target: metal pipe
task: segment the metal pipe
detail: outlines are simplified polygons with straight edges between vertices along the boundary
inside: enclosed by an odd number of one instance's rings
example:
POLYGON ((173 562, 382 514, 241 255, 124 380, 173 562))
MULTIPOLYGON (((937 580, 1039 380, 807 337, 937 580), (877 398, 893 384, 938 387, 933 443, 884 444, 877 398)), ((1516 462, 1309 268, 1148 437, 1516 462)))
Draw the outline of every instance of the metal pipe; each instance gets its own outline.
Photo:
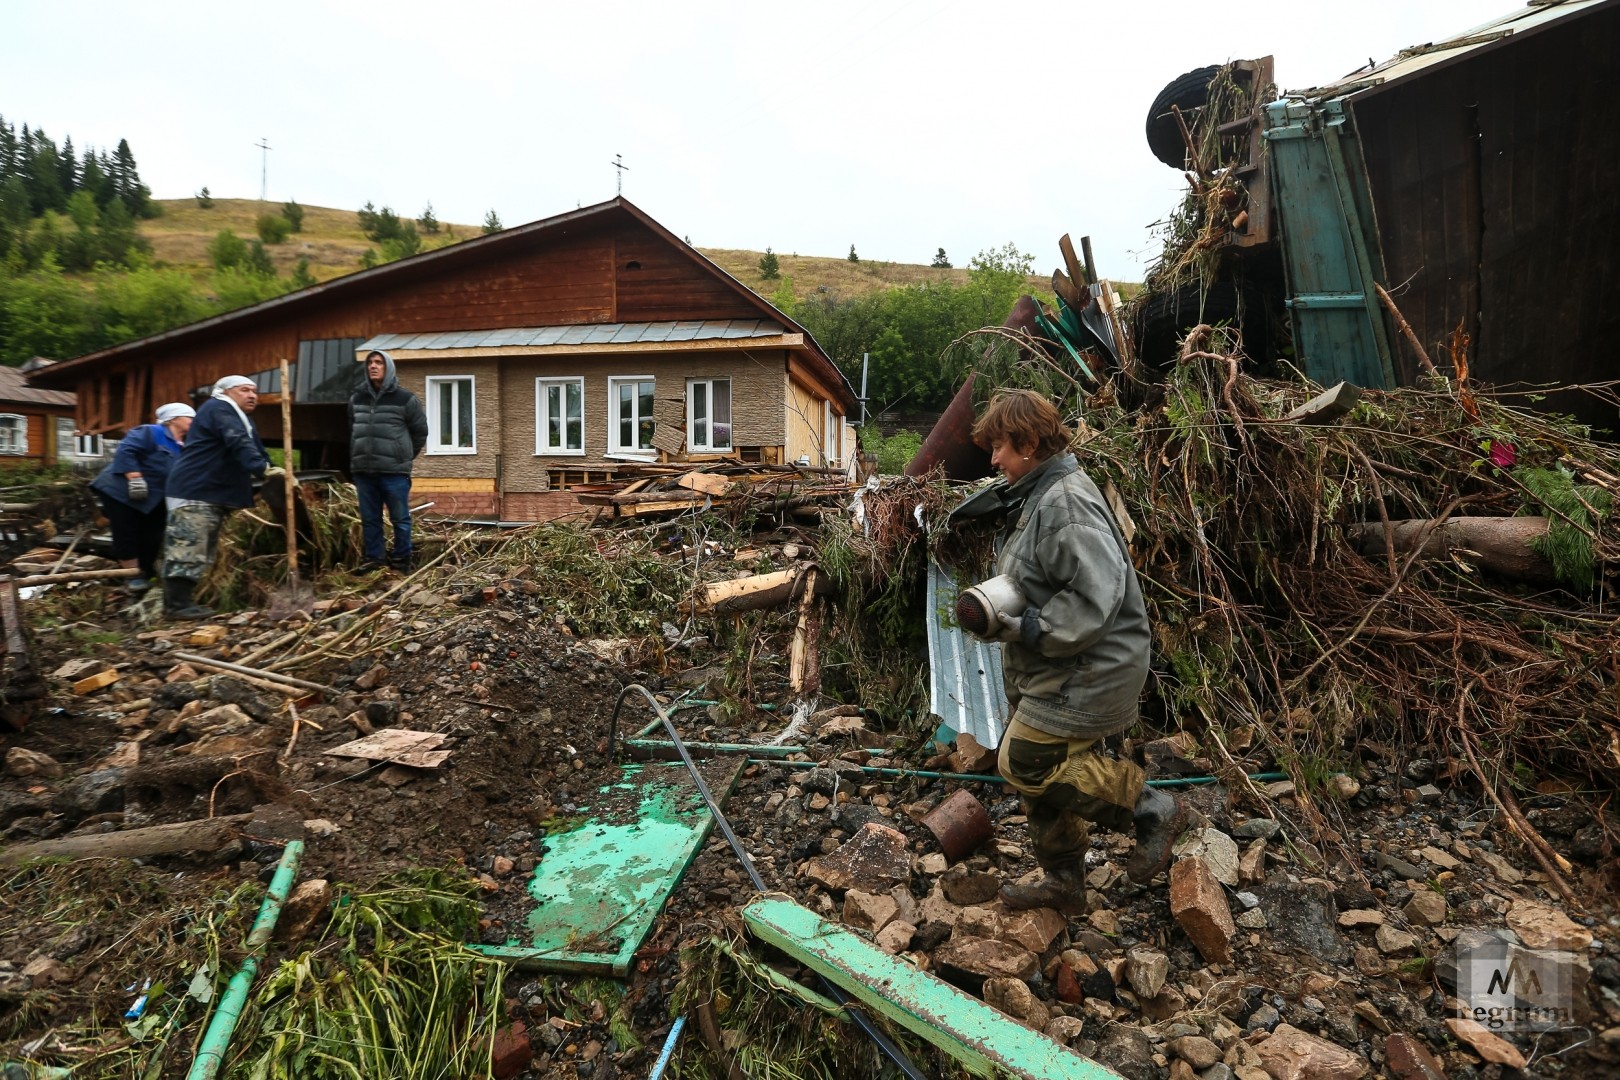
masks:
POLYGON ((283 905, 289 896, 296 876, 304 845, 302 841, 294 840, 288 843, 245 943, 246 958, 230 980, 204 1035, 186 1080, 212 1080, 221 1070, 231 1037, 243 1011, 258 965, 258 954, 273 933, 283 905))
POLYGON ((677 1017, 666 1039, 661 1052, 654 1065, 648 1080, 660 1080, 670 1060, 678 1042, 686 1021, 685 1016, 677 1017))
MULTIPOLYGON (((639 684, 628 684, 620 691, 610 722, 609 759, 616 758, 616 747, 611 740, 616 737, 618 714, 631 690, 639 692, 654 710, 673 743, 717 825, 745 869, 756 891, 763 894, 770 891, 713 796, 709 787, 686 748, 667 713, 651 692, 639 684)), ((824 977, 820 977, 826 995, 846 1009, 849 1016, 874 1042, 887 1058, 910 1080, 929 1080, 909 1059, 860 1009, 852 1004, 844 992, 824 977)))

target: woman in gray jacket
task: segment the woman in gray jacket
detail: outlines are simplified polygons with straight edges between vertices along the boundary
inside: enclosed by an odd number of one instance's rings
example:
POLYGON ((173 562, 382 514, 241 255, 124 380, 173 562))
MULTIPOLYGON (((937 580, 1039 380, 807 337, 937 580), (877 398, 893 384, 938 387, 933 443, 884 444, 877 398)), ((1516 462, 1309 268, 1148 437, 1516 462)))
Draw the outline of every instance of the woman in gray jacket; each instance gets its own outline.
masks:
POLYGON ((1085 910, 1084 854, 1089 844, 1087 821, 1136 836, 1136 848, 1126 866, 1130 879, 1144 884, 1167 868, 1174 839, 1187 822, 1181 801, 1145 786, 1141 767, 1099 752, 1101 741, 1132 726, 1148 671, 1151 633, 1139 584, 1123 536, 1102 494, 1067 449, 1071 435, 1051 402, 1030 391, 998 391, 972 432, 975 442, 989 450, 1007 485, 1000 495, 1008 516, 998 539, 996 568, 1023 599, 1023 611, 1004 618, 995 636, 1003 641, 1004 682, 1011 714, 999 753, 999 771, 1023 797, 1034 854, 1045 875, 1036 884, 1004 886, 1001 899, 1011 908, 1052 907, 1076 915, 1085 910))

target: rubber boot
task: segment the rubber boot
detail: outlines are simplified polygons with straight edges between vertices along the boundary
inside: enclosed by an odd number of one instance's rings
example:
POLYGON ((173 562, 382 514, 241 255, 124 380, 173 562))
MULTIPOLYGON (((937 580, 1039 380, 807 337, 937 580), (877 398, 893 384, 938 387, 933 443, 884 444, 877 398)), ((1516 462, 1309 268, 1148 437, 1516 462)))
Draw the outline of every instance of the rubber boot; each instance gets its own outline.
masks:
POLYGON ((1010 884, 1002 886, 999 892, 1000 899, 1009 910, 1024 910, 1038 908, 1051 908, 1070 918, 1086 914, 1088 906, 1084 876, 1080 867, 1047 870, 1039 881, 1026 885, 1010 884))
POLYGON ((1169 867, 1175 840, 1188 824, 1188 813, 1183 800, 1144 786, 1133 810, 1136 840, 1135 849, 1126 864, 1126 873, 1129 879, 1138 884, 1146 884, 1169 867))
POLYGON ((171 577, 164 580, 164 611, 169 617, 181 619, 199 619, 206 618, 214 614, 212 609, 197 604, 192 597, 197 582, 190 579, 171 577))

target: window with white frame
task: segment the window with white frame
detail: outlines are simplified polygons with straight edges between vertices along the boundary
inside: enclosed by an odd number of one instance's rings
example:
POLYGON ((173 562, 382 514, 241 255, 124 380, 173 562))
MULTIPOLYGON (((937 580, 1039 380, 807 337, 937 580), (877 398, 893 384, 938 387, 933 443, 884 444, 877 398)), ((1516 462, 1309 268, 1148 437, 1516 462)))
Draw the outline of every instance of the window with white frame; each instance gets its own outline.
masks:
POLYGON ((689 451, 694 453, 727 451, 732 450, 731 379, 688 379, 687 390, 687 440, 689 451))
POLYGON ((475 414, 475 376, 428 376, 426 382, 429 435, 426 454, 476 454, 475 414))
POLYGON ((536 380, 536 455, 584 455, 583 424, 583 378, 556 379, 541 378, 536 380))
POLYGON ((609 378, 609 450, 614 453, 637 454, 653 454, 654 410, 655 379, 649 375, 609 378))
POLYGON ((11 455, 24 455, 28 452, 27 439, 27 424, 26 417, 14 414, 0 414, 0 454, 11 455))
POLYGON ((96 434, 86 435, 80 434, 73 437, 73 454, 78 457, 89 458, 99 458, 103 456, 104 444, 102 435, 96 434))

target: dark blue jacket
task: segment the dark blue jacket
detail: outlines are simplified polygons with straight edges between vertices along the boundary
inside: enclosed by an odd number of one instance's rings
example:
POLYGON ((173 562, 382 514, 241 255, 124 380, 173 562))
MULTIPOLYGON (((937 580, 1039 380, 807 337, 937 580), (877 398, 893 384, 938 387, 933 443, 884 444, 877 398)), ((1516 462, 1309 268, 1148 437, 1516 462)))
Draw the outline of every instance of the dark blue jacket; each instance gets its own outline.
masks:
POLYGON ((92 490, 144 513, 150 513, 164 504, 167 477, 183 448, 163 425, 151 424, 134 428, 121 440, 113 460, 102 469, 90 485, 92 490), (126 474, 130 472, 140 472, 148 485, 148 497, 141 502, 129 499, 126 474))
POLYGON ((366 378, 350 397, 349 416, 351 427, 351 473, 411 474, 413 460, 427 446, 428 426, 424 409, 417 396, 399 386, 394 363, 390 355, 378 350, 386 365, 382 387, 374 389, 366 378))
POLYGON ((166 497, 206 502, 236 508, 250 506, 254 497, 253 483, 269 465, 265 447, 250 419, 247 429, 230 401, 211 397, 199 407, 180 456, 168 476, 166 497))

